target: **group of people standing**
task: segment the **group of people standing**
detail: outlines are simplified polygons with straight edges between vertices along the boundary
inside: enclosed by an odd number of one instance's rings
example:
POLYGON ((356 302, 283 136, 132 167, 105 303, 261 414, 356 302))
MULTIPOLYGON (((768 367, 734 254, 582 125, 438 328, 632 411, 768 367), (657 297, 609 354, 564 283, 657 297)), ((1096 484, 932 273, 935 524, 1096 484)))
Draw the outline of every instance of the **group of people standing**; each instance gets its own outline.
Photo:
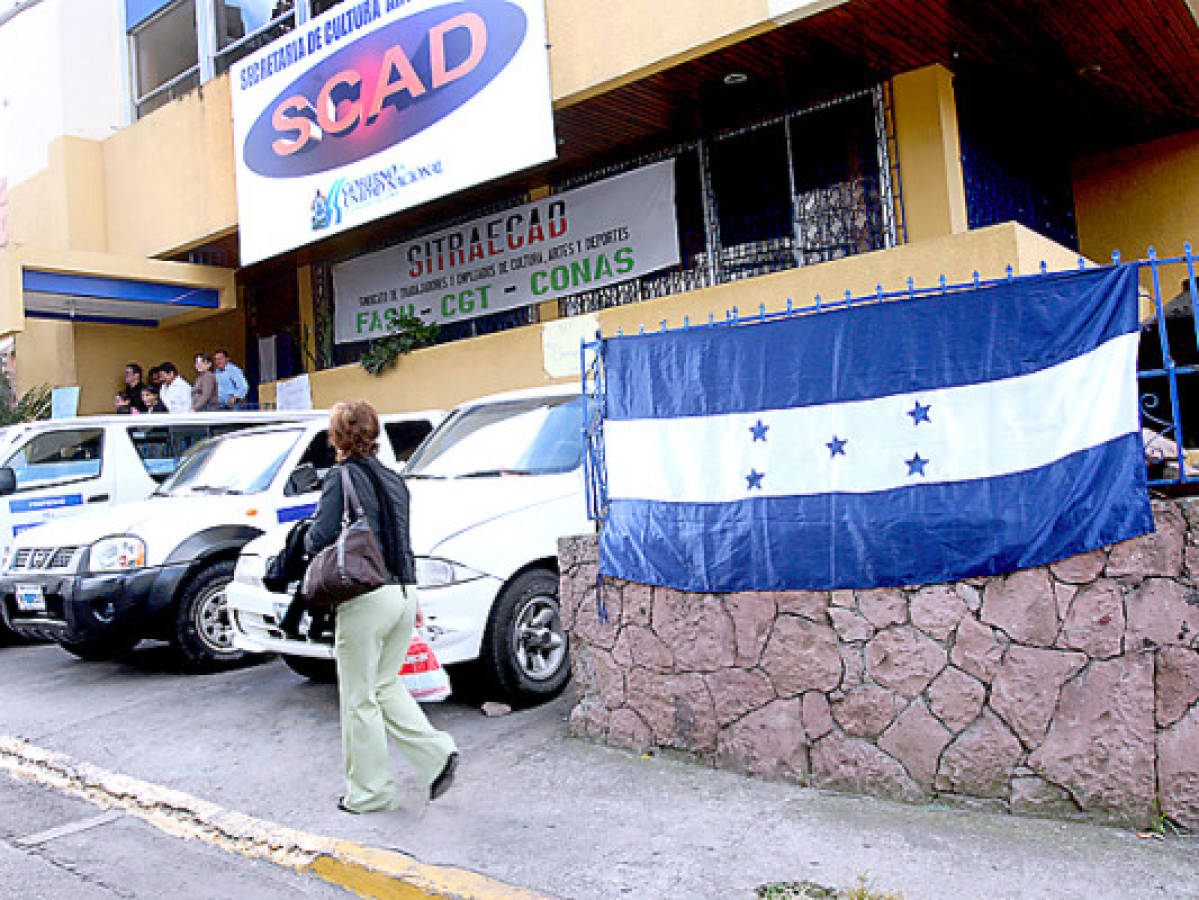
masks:
POLYGON ((198 353, 194 356, 195 380, 190 384, 180 374, 174 363, 168 361, 150 368, 147 381, 143 379, 143 367, 134 361, 125 365, 124 376, 125 388, 116 394, 114 401, 117 412, 130 414, 169 413, 239 408, 244 406, 250 388, 242 369, 232 362, 226 349, 219 349, 212 354, 198 353))

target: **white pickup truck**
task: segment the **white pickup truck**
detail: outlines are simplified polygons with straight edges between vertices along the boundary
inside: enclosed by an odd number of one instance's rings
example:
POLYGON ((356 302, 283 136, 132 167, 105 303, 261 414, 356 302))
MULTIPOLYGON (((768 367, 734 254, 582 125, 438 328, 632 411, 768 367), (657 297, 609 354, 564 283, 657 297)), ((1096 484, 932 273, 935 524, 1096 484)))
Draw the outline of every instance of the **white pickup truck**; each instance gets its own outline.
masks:
MULTIPOLYGON (((0 574, 0 612, 11 629, 26 637, 51 638, 83 659, 107 658, 148 637, 170 640, 186 664, 195 669, 214 668, 245 655, 233 645, 225 592, 241 547, 271 528, 312 515, 319 497, 321 475, 334 462, 327 436, 327 415, 301 421, 237 431, 202 442, 190 450, 173 473, 148 499, 83 513, 21 532, 15 537, 0 574)), ((444 416, 440 411, 381 416, 380 459, 396 468, 444 416)))
MULTIPOLYGON (((570 676, 568 645, 559 610, 558 538, 595 529, 587 517, 582 472, 582 403, 577 385, 528 390, 482 398, 458 406, 423 444, 402 471, 411 496, 410 530, 427 639, 442 665, 478 660, 477 668, 495 695, 525 704, 547 699, 561 690, 570 676)), ((235 647, 257 652, 278 652, 296 672, 319 681, 335 678, 332 641, 327 632, 295 640, 278 627, 291 596, 270 591, 261 582, 268 560, 283 549, 287 528, 277 528, 245 546, 228 590, 235 647)))

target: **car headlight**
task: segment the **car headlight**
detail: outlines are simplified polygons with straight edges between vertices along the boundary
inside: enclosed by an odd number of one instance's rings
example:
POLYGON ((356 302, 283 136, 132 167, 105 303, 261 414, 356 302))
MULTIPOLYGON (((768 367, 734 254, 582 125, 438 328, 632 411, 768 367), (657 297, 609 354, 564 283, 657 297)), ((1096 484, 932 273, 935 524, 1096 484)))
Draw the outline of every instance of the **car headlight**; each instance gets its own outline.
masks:
POLYGON ((234 576, 234 581, 257 586, 261 586, 266 567, 267 557, 256 554, 243 554, 239 556, 235 567, 234 576))
POLYGON ((483 577, 481 573, 462 565, 443 559, 431 557, 415 557, 415 573, 418 586, 422 588, 432 588, 448 586, 473 580, 483 577))
POLYGON ((91 548, 89 558, 89 570, 95 572, 121 571, 145 567, 146 549, 144 541, 133 535, 121 535, 100 539, 91 548))

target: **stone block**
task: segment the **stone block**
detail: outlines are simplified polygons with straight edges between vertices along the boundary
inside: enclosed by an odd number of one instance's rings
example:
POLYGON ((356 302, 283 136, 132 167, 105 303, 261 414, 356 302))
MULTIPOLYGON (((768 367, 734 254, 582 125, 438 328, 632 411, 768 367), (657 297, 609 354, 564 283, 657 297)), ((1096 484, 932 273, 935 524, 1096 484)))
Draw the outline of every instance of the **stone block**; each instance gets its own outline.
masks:
POLYGON ((778 617, 763 656, 761 666, 767 673, 780 697, 788 697, 814 690, 828 692, 839 686, 843 674, 836 633, 829 626, 821 625, 799 617, 785 615, 778 617))
POLYGON ((1125 602, 1126 620, 1125 650, 1129 653, 1151 648, 1172 646, 1193 647, 1199 646, 1199 591, 1169 579, 1149 578, 1128 595, 1125 602))
POLYGON ((866 645, 865 654, 868 675, 875 681, 910 700, 920 694, 947 663, 945 650, 918 630, 909 626, 899 626, 882 631, 866 645))
POLYGON ((804 694, 802 698, 802 714, 805 732, 810 743, 829 733, 833 729, 833 724, 829 702, 825 694, 813 691, 804 694))
POLYGON ((653 595, 654 587, 631 582, 624 584, 623 596, 622 623, 647 627, 651 624, 653 595))
POLYGON ((1003 648, 997 640, 994 631, 989 627, 969 616, 963 618, 956 631, 954 645, 950 655, 950 661, 961 669, 986 683, 991 681, 1003 657, 1003 648))
POLYGON ((1191 830, 1199 830, 1199 706, 1194 706, 1180 719, 1157 737, 1157 773, 1161 812, 1175 822, 1191 830))
POLYGON ((610 651, 615 644, 620 626, 621 614, 621 594, 619 587, 605 583, 603 593, 606 615, 602 620, 596 602, 596 591, 593 585, 583 593, 573 618, 564 617, 564 625, 571 634, 572 644, 583 642, 610 651))
POLYGON ((860 794, 866 794, 910 801, 924 799, 924 793, 899 762, 867 740, 847 737, 833 731, 815 743, 810 752, 813 783, 820 787, 860 794))
POLYGON ((830 603, 830 591, 782 591, 774 593, 774 598, 779 614, 788 614, 801 616, 821 624, 828 624, 828 611, 830 603))
POLYGON ((926 791, 932 790, 941 752, 952 738, 951 734, 929 711, 921 700, 916 700, 909 705, 879 739, 878 746, 902 764, 912 779, 926 791))
MULTIPOLYGON (((1078 585, 1055 581, 1053 584, 1053 590, 1057 608, 1058 618, 1064 622, 1069 610, 1070 605, 1079 589, 1078 585)), ((1059 644, 1061 637, 1059 633, 1059 644)))
POLYGON ((594 740, 603 740, 607 731, 610 713, 599 701, 583 700, 571 710, 569 721, 569 728, 572 734, 578 737, 594 740))
POLYGON ((1022 758, 1023 752, 1019 741, 1007 726, 992 712, 985 710, 981 716, 955 739, 942 755, 935 781, 939 790, 985 798, 1007 798, 1012 771, 1022 758))
POLYGON ((1084 811, 1104 813, 1111 818, 1134 825, 1143 825, 1150 820, 1155 789, 1154 774, 1153 656, 1148 653, 1095 661, 1062 688, 1057 710, 1043 744, 1029 756, 1028 763, 1046 779, 1067 789, 1084 811))
POLYGON ((928 635, 939 640, 947 640, 963 617, 968 615, 968 607, 951 585, 936 585, 922 588, 912 595, 910 603, 910 612, 912 624, 928 635))
POLYGON ((1093 581, 1100 576, 1107 562, 1107 553, 1103 548, 1087 552, 1053 563, 1049 567, 1050 571, 1054 577, 1061 581, 1074 584, 1085 584, 1093 581))
POLYGON ((829 617, 833 627, 842 641, 851 642, 868 640, 875 634, 876 630, 866 618, 854 610, 838 607, 834 607, 829 610, 829 617))
POLYGON ((1010 805, 1012 812, 1029 815, 1068 816, 1079 813, 1079 809, 1069 792, 1035 775, 1021 775, 1012 778, 1010 805))
POLYGON ((842 698, 832 704, 832 716, 844 732, 855 737, 877 737, 894 721, 899 705, 898 699, 894 693, 876 685, 866 684, 853 689, 842 698))
POLYGON ((1110 550, 1106 571, 1109 577, 1129 576, 1146 577, 1173 577, 1181 575, 1185 529, 1185 522, 1176 504, 1154 502, 1153 509, 1156 532, 1114 545, 1110 550))
POLYGON ((830 601, 832 605, 845 608, 856 608, 856 598, 853 590, 835 590, 830 592, 830 601))
POLYGON ((627 703, 636 712, 651 730, 656 744, 697 752, 703 752, 715 749, 717 729, 712 699, 702 675, 696 674, 663 675, 638 668, 630 671, 626 678, 627 703))
POLYGON ((627 669, 637 666, 664 672, 672 671, 674 667, 673 657, 668 647, 649 628, 633 625, 626 625, 621 631, 611 652, 613 660, 619 665, 627 669))
POLYGON ((953 587, 954 591, 960 599, 964 602, 971 613, 977 614, 981 608, 982 600, 982 587, 966 582, 958 582, 953 587))
POLYGON ((653 745, 653 739, 651 731, 644 721, 632 709, 624 708, 612 711, 609 715, 607 730, 607 742, 612 745, 627 747, 638 750, 643 750, 653 745))
POLYGON ((725 727, 749 712, 765 705, 776 697, 773 686, 764 673, 757 669, 726 669, 705 676, 712 699, 718 727, 725 727))
POLYGON ((1012 729, 1028 749, 1036 748, 1043 739, 1058 702, 1060 689, 1067 680, 1080 672, 1088 660, 1084 654, 1011 645, 992 685, 990 706, 1012 729))
POLYGON ((758 664, 776 615, 776 604, 773 594, 766 592, 744 592, 724 595, 723 599, 725 608, 732 623, 735 643, 736 664, 740 666, 753 666, 758 664))
POLYGON ((1122 652, 1125 627, 1124 605, 1121 586, 1116 582, 1106 578, 1077 590, 1067 611, 1057 643, 1059 647, 1079 650, 1091 657, 1103 659, 1117 656, 1122 652))
POLYGON ((719 597, 711 594, 691 593, 667 589, 659 589, 654 592, 652 620, 652 629, 669 649, 673 657, 675 668, 681 671, 711 671, 734 666, 736 659, 736 647, 733 623, 719 597))
POLYGON ((1163 728, 1173 725, 1199 700, 1199 650, 1180 648, 1165 648, 1157 652, 1155 676, 1156 720, 1158 727, 1163 728))
POLYGON ((718 739, 717 759, 721 764, 750 774, 778 777, 804 778, 808 773, 807 743, 801 716, 801 701, 797 698, 784 700, 777 699, 760 709, 750 713, 721 732, 718 739))
POLYGON ((958 668, 949 666, 930 684, 928 691, 929 708, 955 734, 960 732, 976 719, 982 709, 986 696, 986 689, 980 681, 958 668))
POLYGON ((860 647, 850 644, 841 644, 838 649, 842 662, 842 678, 838 690, 847 691, 865 682, 865 667, 864 656, 860 647))
POLYGON ((889 588, 865 590, 857 592, 858 610, 876 629, 881 629, 894 625, 906 623, 908 618, 907 599, 901 590, 889 588))
POLYGON ((598 650, 593 653, 593 665, 595 673, 599 697, 604 706, 611 710, 624 706, 626 698, 625 693, 625 670, 614 662, 611 654, 598 650))
POLYGON ((1006 577, 992 580, 985 589, 980 619, 985 623, 1000 628, 1015 641, 1028 645, 1048 648, 1054 645, 1060 626, 1057 614, 1057 607, 1048 572, 1045 568, 1035 568, 1014 573, 1006 577))

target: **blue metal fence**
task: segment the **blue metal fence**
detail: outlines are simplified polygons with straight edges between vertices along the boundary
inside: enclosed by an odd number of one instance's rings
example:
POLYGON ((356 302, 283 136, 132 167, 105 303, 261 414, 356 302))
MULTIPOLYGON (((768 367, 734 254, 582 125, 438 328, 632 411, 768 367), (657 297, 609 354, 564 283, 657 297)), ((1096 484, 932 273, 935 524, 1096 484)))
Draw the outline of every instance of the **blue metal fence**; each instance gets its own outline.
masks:
MULTIPOLYGON (((1142 318, 1138 378, 1150 487, 1169 492, 1187 492, 1187 485, 1199 485, 1199 451, 1188 473, 1186 457, 1188 434, 1199 434, 1199 377, 1189 381, 1188 376, 1199 376, 1199 324, 1194 315, 1199 306, 1195 255, 1189 242, 1179 256, 1161 257, 1150 247, 1146 258, 1129 264, 1139 268, 1143 300, 1152 299, 1153 315, 1142 318), (1186 270, 1177 296, 1163 296, 1163 273, 1186 270)), ((693 323, 685 317, 682 328, 732 327, 879 302, 910 300, 939 294, 967 292, 998 284, 1039 279, 1051 274, 1047 264, 1042 262, 1039 273, 1018 276, 1009 265, 1003 278, 983 279, 977 271, 970 282, 951 283, 942 275, 936 285, 917 287, 910 277, 903 291, 884 291, 880 284, 873 293, 855 296, 848 290, 841 297, 827 298, 817 294, 811 303, 797 306, 789 297, 783 310, 768 313, 764 304, 753 314, 743 315, 734 307, 722 319, 710 314, 706 321, 693 323)), ((582 342, 580 353, 583 378, 585 460, 584 465, 589 516, 602 521, 607 509, 603 431, 606 387, 602 340, 598 333, 595 340, 582 342)), ((1094 264, 1080 257, 1077 269, 1094 268, 1094 264)), ((662 331, 674 330, 663 320, 658 327, 662 331)), ((1111 262, 1122 263, 1118 252, 1111 262)))

